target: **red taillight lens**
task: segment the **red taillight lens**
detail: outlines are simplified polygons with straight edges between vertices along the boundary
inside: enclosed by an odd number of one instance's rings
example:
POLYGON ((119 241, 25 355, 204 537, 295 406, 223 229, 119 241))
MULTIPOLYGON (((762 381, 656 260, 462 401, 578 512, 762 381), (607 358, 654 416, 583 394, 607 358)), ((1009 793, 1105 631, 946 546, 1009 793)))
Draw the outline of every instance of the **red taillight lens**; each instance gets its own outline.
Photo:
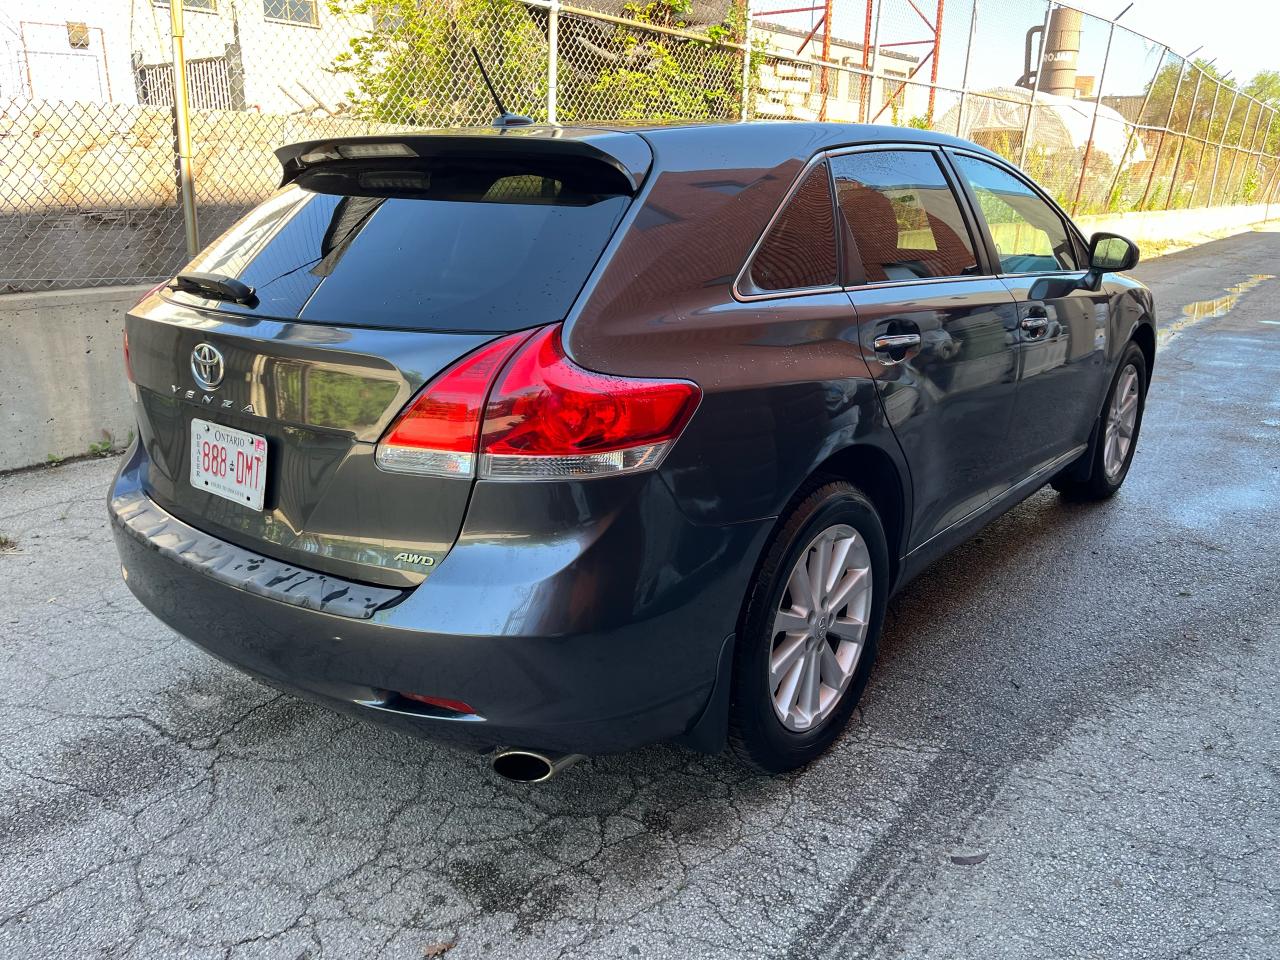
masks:
POLYGON ((624 378, 583 370, 563 353, 558 325, 537 331, 505 367, 488 401, 481 444, 481 476, 496 479, 557 479, 629 472, 655 467, 692 415, 701 397, 700 389, 689 381, 624 378))
POLYGON ((386 470, 441 476, 472 476, 482 413, 493 379, 510 354, 530 336, 528 330, 492 341, 461 360, 425 388, 395 422, 376 450, 376 463, 386 470))
POLYGON ((378 446, 375 459, 383 469, 437 476, 474 476, 477 447, 482 457, 478 476, 491 479, 565 479, 631 472, 655 467, 693 414, 702 395, 698 386, 687 381, 626 378, 586 371, 567 358, 560 345, 559 324, 531 332, 525 331, 493 341, 462 360, 426 387, 398 419, 378 446))

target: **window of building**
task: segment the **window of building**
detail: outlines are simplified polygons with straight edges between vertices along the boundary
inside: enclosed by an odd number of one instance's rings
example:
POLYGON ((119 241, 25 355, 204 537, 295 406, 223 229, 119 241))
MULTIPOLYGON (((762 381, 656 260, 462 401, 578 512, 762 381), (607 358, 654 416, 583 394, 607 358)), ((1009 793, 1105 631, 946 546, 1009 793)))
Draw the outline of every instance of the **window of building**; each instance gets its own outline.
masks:
POLYGON ((855 153, 833 158, 832 165, 838 206, 854 237, 868 282, 904 281, 977 274, 978 265, 972 241, 957 200, 932 152, 887 150, 855 153))
POLYGON ((68 41, 71 48, 76 49, 88 49, 90 45, 90 38, 88 25, 82 22, 67 22, 66 26, 68 41))
POLYGON ((750 285, 758 292, 768 292, 833 286, 838 282, 836 243, 829 175, 826 164, 822 163, 812 169, 789 200, 786 207, 774 223, 754 257, 749 272, 750 285))
POLYGON ((1059 214, 1027 184, 995 164, 971 156, 955 155, 956 166, 975 194, 980 210, 987 223, 999 256, 1001 273, 1046 273, 1077 269, 1076 257, 1066 228, 1059 214))
POLYGON ((318 25, 317 0, 264 0, 264 15, 269 19, 277 20, 306 25, 318 25))
MULTIPOLYGON (((216 0, 183 0, 182 6, 184 10, 191 10, 205 12, 216 12, 216 0)), ((154 5, 159 6, 169 6, 169 0, 153 0, 154 5)))

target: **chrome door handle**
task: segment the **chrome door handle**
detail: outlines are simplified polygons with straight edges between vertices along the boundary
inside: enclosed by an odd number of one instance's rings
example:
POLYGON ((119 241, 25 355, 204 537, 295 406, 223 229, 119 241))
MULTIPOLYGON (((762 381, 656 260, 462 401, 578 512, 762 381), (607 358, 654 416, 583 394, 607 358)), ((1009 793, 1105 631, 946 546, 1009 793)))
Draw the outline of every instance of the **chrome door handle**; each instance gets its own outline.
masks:
POLYGON ((876 337, 873 343, 874 348, 876 352, 903 351, 921 346, 921 335, 914 334, 885 335, 876 337))
POLYGON ((1020 326, 1024 330, 1033 333, 1037 333, 1044 330, 1048 327, 1049 323, 1047 318, 1039 316, 1028 316, 1021 320, 1020 326))

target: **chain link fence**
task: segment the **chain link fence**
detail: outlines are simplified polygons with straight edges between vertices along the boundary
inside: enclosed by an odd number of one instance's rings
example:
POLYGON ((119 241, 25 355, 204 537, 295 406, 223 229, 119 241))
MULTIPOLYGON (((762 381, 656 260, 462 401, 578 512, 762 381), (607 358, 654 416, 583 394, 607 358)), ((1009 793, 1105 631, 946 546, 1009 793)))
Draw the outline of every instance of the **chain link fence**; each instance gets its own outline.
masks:
MULTIPOLYGON (((1189 61, 1158 42, 1067 6, 1033 0, 621 0, 275 0, 185 0, 181 13, 197 234, 205 244, 275 189, 280 175, 272 150, 297 140, 489 123, 497 111, 472 58, 475 49, 506 108, 544 122, 574 124, 791 119, 881 123, 932 129, 969 138, 1020 164, 1074 214, 1264 203, 1280 199, 1280 127, 1276 107, 1256 101, 1204 63, 1189 61)), ((160 0, 57 0, 56 13, 0 14, 0 292, 156 281, 172 274, 188 257, 177 157, 173 10, 160 0)))

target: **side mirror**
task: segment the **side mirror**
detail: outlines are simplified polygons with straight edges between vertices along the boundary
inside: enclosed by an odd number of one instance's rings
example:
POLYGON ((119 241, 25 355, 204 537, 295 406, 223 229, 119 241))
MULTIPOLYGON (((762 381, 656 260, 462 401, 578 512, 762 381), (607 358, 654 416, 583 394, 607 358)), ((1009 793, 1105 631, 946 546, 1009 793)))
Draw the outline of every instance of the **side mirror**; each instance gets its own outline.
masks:
POLYGON ((1084 281, 1085 286, 1095 291, 1100 288, 1103 273, 1128 271, 1139 262, 1140 252, 1136 244, 1124 237, 1113 233, 1098 232, 1092 235, 1089 246, 1089 269, 1084 281))

